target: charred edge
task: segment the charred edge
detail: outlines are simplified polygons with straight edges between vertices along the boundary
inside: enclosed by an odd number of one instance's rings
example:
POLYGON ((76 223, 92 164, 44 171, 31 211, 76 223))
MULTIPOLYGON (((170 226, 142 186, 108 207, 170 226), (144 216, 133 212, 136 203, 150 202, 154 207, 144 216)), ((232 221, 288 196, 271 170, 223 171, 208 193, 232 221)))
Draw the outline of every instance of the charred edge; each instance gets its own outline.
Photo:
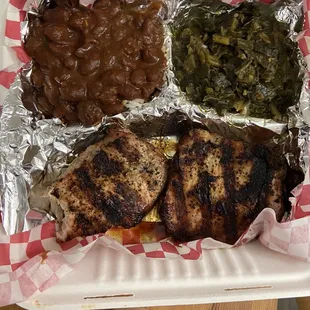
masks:
POLYGON ((54 188, 51 193, 51 195, 52 195, 58 199, 60 198, 59 188, 58 190, 58 188, 54 188))
POLYGON ((217 207, 219 211, 225 214, 224 219, 225 230, 227 238, 227 242, 233 244, 238 238, 237 220, 236 219, 237 216, 236 211, 236 207, 234 199, 236 193, 235 188, 235 175, 233 169, 231 168, 231 164, 233 156, 233 152, 234 150, 232 146, 232 142, 227 139, 221 147, 222 155, 220 163, 223 165, 223 170, 224 176, 223 176, 226 195, 226 200, 221 202, 217 207))
POLYGON ((118 174, 123 170, 123 164, 120 162, 109 158, 107 154, 102 150, 100 150, 94 157, 92 161, 93 165, 94 165, 96 177, 102 176, 103 175, 110 176, 118 174))
MULTIPOLYGON (((84 214, 80 213, 79 213, 76 218, 78 227, 79 228, 82 230, 82 234, 83 236, 92 235, 99 232, 98 230, 96 230, 92 223, 86 218, 84 214)), ((100 228, 100 232, 104 232, 108 229, 105 227, 100 228)))
POLYGON ((126 146, 126 139, 122 138, 118 138, 111 143, 111 147, 113 145, 117 151, 123 155, 129 162, 134 163, 138 163, 139 161, 139 153, 131 144, 130 148, 127 144, 126 146))

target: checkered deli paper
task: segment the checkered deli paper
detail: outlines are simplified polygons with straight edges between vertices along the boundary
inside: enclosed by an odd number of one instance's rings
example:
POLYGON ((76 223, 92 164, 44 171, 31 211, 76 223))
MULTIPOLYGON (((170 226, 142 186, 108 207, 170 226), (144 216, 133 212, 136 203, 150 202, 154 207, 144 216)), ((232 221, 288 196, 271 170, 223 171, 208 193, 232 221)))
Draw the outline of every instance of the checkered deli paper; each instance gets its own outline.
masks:
MULTIPOLYGON (((161 223, 143 223, 136 227, 128 230, 112 229, 105 234, 101 234, 84 238, 77 238, 63 244, 57 244, 55 237, 55 222, 48 222, 28 231, 9 236, 5 234, 0 223, 0 306, 6 305, 23 301, 35 294, 41 292, 54 285, 63 277, 72 271, 77 263, 86 255, 93 245, 97 244, 125 252, 129 255, 137 255, 155 259, 185 259, 196 260, 200 258, 204 249, 227 248, 232 246, 215 241, 209 238, 181 244, 175 244, 166 238, 164 228, 161 223)), ((294 196, 291 200, 293 207, 290 221, 279 223, 276 220, 274 211, 270 209, 264 209, 245 233, 234 246, 249 242, 259 235, 260 243, 271 249, 310 262, 310 173, 308 168, 306 174, 305 181, 293 191, 294 196)), ((4 99, 10 86, 21 67, 28 62, 29 58, 23 50, 20 29, 28 8, 38 6, 37 0, 3 0, 6 7, 5 13, 0 19, 4 33, 0 33, 0 105, 4 99)), ((310 0, 304 1, 305 21, 304 31, 298 38, 301 50, 310 69, 310 0)), ((87 6, 94 1, 88 0, 81 0, 82 4, 87 6)), ((225 1, 233 5, 241 1, 225 1)))

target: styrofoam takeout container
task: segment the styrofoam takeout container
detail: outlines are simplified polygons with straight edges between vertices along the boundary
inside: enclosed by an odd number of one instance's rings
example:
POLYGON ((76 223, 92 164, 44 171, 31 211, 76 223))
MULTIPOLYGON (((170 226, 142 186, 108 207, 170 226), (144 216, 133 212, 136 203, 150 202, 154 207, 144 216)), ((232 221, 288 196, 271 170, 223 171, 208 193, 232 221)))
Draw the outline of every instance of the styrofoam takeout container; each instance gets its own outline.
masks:
POLYGON ((93 247, 88 255, 78 263, 76 270, 63 279, 57 284, 39 295, 34 295, 28 301, 18 304, 27 309, 53 309, 57 310, 88 309, 106 309, 132 307, 195 304, 267 299, 310 296, 310 264, 267 249, 257 241, 243 246, 226 250, 218 250, 204 251, 202 259, 197 261, 181 260, 162 260, 146 259, 142 257, 132 256, 107 248, 97 245, 93 247))

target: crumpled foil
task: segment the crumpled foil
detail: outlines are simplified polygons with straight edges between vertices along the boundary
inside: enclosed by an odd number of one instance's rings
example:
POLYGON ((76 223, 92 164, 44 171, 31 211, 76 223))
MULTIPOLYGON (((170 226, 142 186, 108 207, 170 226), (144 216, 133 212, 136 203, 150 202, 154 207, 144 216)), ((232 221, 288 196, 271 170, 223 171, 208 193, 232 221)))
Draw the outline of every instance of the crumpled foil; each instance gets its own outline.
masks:
MULTIPOLYGON (((309 105, 310 99, 307 87, 309 82, 305 62, 300 52, 299 58, 300 70, 304 83, 298 105, 289 109, 287 122, 278 122, 268 119, 261 119, 232 114, 220 116, 211 108, 203 108, 191 104, 178 88, 173 71, 170 26, 174 21, 175 17, 185 8, 203 4, 210 9, 214 9, 214 2, 210 0, 164 0, 166 10, 163 15, 165 31, 165 41, 164 46, 167 57, 168 68, 166 74, 166 83, 162 89, 160 95, 149 102, 142 105, 137 100, 130 103, 131 110, 112 117, 105 117, 99 125, 92 127, 85 127, 81 125, 66 126, 58 119, 34 118, 31 112, 25 109, 21 100, 23 82, 30 81, 31 64, 27 65, 12 85, 3 105, 2 114, 0 120, 0 191, 1 199, 0 210, 2 214, 3 225, 6 232, 12 234, 29 229, 51 219, 57 214, 57 210, 51 209, 48 197, 49 186, 58 178, 68 165, 81 151, 104 135, 106 126, 114 122, 119 122, 128 127, 139 135, 148 138, 155 137, 177 135, 179 125, 185 122, 190 122, 202 125, 211 130, 235 139, 241 139, 249 142, 258 141, 267 145, 280 147, 287 159, 291 169, 305 172, 308 166, 309 157, 307 152, 309 137, 308 126, 310 122, 309 105)), ((302 17, 302 2, 298 0, 272 4, 276 18, 280 21, 291 24, 289 36, 292 40, 296 39, 298 32, 296 28, 302 17)), ((32 5, 29 9, 28 14, 41 14, 44 9, 49 6, 52 0, 34 0, 32 5)), ((28 24, 27 19, 22 25, 21 31, 24 39, 28 32, 28 24)))

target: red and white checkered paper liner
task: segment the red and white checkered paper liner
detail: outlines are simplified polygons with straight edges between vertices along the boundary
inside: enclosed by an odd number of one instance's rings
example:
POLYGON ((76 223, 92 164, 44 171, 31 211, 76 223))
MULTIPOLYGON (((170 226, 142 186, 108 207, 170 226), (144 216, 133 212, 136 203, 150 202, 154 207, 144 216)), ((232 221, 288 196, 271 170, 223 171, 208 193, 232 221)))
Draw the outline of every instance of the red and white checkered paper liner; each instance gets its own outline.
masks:
MULTIPOLYGON (((77 238, 63 244, 58 244, 55 239, 55 222, 50 222, 29 231, 10 236, 6 236, 0 224, 0 306, 24 301, 36 293, 41 292, 54 285, 63 277, 72 271, 74 267, 87 253, 95 243, 133 255, 137 255, 155 259, 187 259, 196 260, 200 258, 204 249, 227 248, 232 247, 209 238, 177 245, 168 240, 150 243, 141 243, 142 239, 138 239, 136 244, 127 244, 123 245, 108 235, 99 235, 83 238, 77 238)), ((252 224, 248 230, 235 245, 240 245, 248 242, 260 234, 259 241, 270 249, 310 262, 310 174, 309 169, 304 182, 294 190, 294 196, 291 200, 294 208, 290 222, 277 223, 273 209, 265 209, 252 224)), ((37 0, 3 0, 8 3, 4 38, 0 38, 0 105, 6 94, 18 71, 29 59, 22 46, 20 30, 21 23, 25 17, 25 12, 32 6, 37 6, 37 0)), ((298 38, 301 49, 310 69, 310 0, 305 0, 304 4, 305 10, 305 27, 303 32, 298 38)), ((94 0, 80 0, 83 5, 90 5, 94 0)), ((227 1, 230 5, 241 2, 240 0, 227 1)), ((122 236, 121 241, 125 242, 122 236)))

